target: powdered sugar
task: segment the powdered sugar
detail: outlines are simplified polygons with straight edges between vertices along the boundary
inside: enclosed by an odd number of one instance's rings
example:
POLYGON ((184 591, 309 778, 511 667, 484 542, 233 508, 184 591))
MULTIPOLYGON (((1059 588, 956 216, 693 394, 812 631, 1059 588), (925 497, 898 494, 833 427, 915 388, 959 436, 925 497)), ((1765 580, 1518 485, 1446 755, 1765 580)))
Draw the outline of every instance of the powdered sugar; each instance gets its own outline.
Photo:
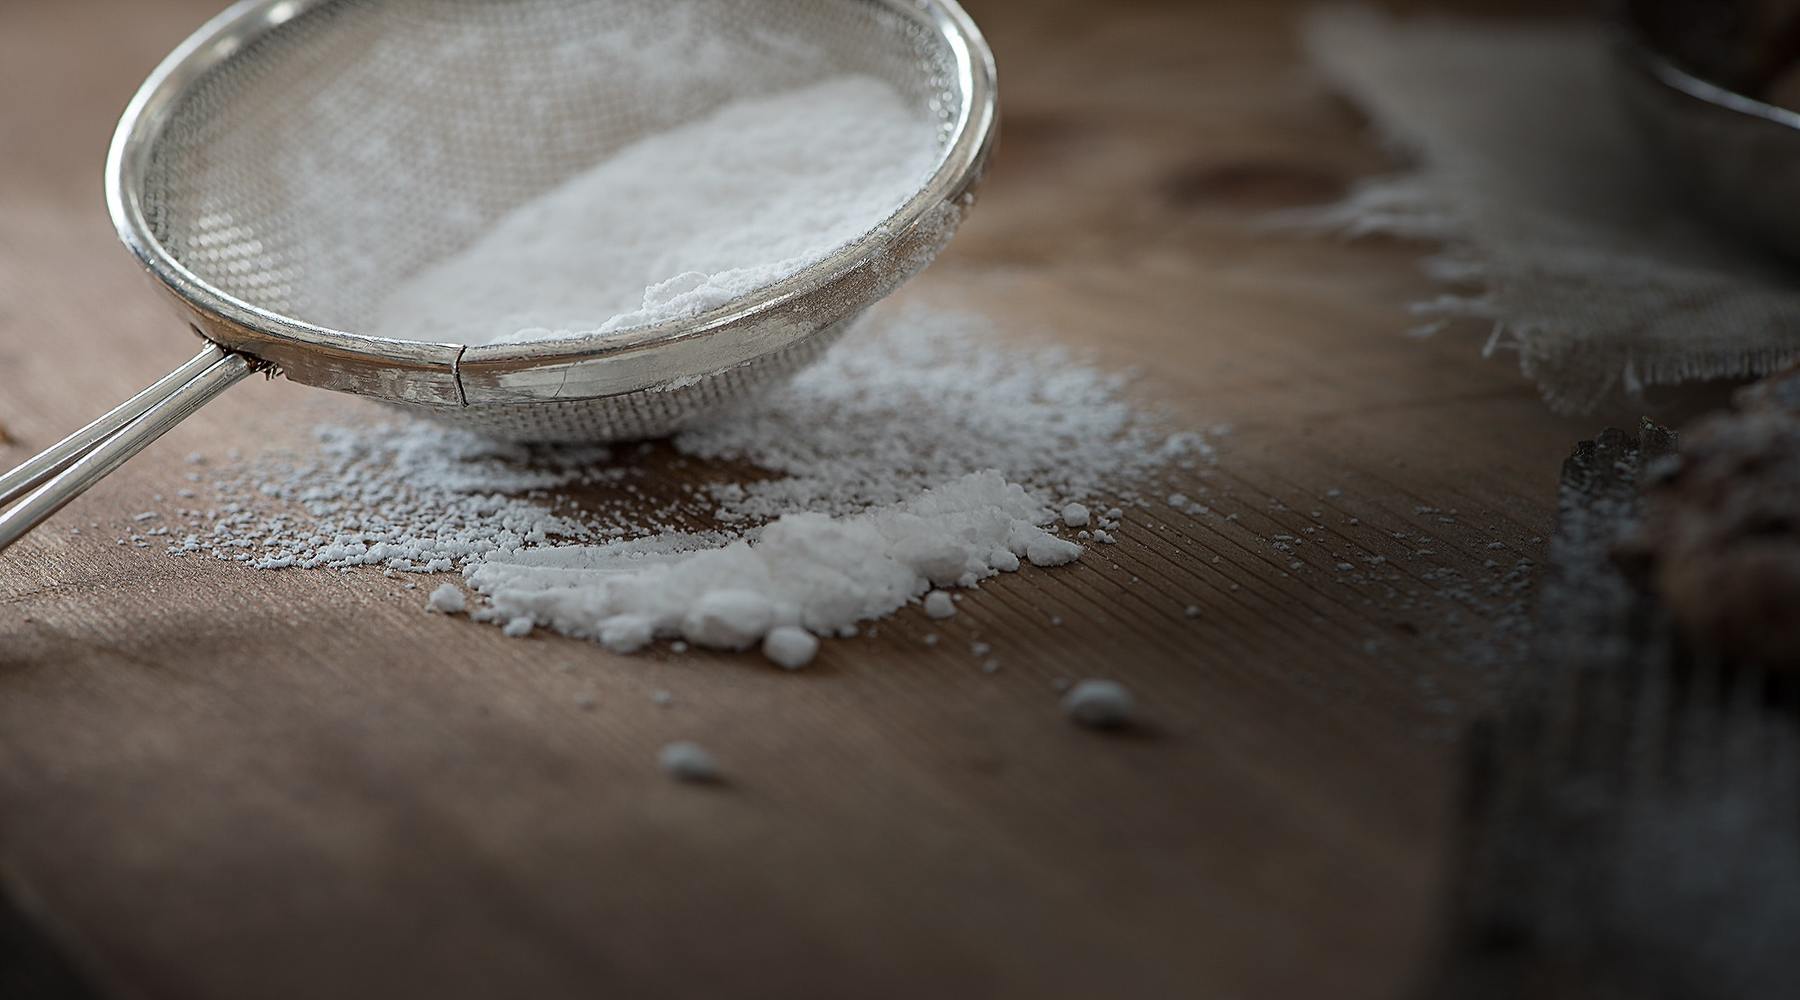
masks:
POLYGON ((775 662, 807 661, 789 629, 830 636, 908 606, 933 588, 968 587, 1023 564, 1059 565, 1080 557, 1080 545, 1055 534, 1070 503, 1097 504, 1116 528, 1127 504, 1168 493, 1162 470, 1203 461, 1208 453, 1197 435, 1170 432, 1125 397, 1128 377, 1094 368, 1064 349, 1012 344, 977 317, 912 308, 887 310, 786 388, 673 440, 686 483, 674 490, 643 465, 643 447, 518 447, 414 421, 323 429, 313 456, 265 459, 218 482, 222 500, 212 511, 175 511, 190 532, 169 548, 273 568, 383 567, 390 573, 462 569, 480 599, 471 616, 521 635, 541 626, 631 653, 662 637, 717 648, 763 646, 775 662))
POLYGON ((1062 699, 1064 712, 1076 723, 1087 727, 1104 729, 1122 727, 1129 722, 1135 709, 1135 700, 1127 688, 1115 681, 1100 679, 1088 679, 1075 684, 1062 699))
POLYGON ((428 599, 428 609, 444 614, 457 614, 467 610, 466 598, 462 591, 452 584, 447 583, 440 585, 431 592, 428 599))
POLYGON ((720 768, 712 754, 696 743, 689 741, 679 741, 665 745, 658 753, 659 765, 672 777, 685 782, 706 783, 718 781, 721 776, 720 768))
POLYGON ((951 595, 945 591, 939 590, 929 593, 923 602, 924 609, 928 617, 940 620, 955 616, 956 611, 955 605, 951 595))
POLYGON ((784 625, 773 628, 764 639, 762 646, 763 655, 771 661, 788 670, 800 669, 811 663, 819 648, 819 640, 810 632, 795 626, 784 625))
POLYGON ((847 75, 778 95, 734 102, 697 121, 643 139, 548 193, 512 210, 469 246, 400 284, 379 308, 375 330, 398 339, 474 344, 520 342, 596 334, 692 317, 786 277, 873 229, 919 189, 940 155, 935 126, 908 108, 894 89, 872 78, 847 75))
POLYGON ((599 638, 620 617, 639 630, 647 623, 652 633, 715 649, 743 649, 755 645, 776 626, 799 626, 817 634, 832 634, 864 620, 886 616, 936 585, 970 586, 1019 564, 1017 556, 1049 546, 1063 562, 1079 554, 1079 547, 1048 535, 1039 525, 1051 522, 1050 512, 1019 486, 990 471, 968 475, 908 502, 838 519, 815 513, 788 514, 743 540, 687 554, 667 546, 625 542, 598 546, 550 546, 494 555, 468 570, 468 581, 491 603, 479 616, 503 621, 524 615, 567 635, 599 638))
POLYGON ((869 506, 901 502, 932 486, 981 469, 996 469, 1058 503, 1104 497, 1136 503, 1149 476, 1172 466, 1192 467, 1211 454, 1198 433, 1170 433, 1159 419, 1127 399, 1132 373, 1107 371, 1085 363, 1066 347, 1027 348, 1003 342, 989 323, 976 315, 911 308, 885 316, 771 396, 676 436, 677 448, 702 458, 743 460, 783 476, 775 479, 723 484, 711 490, 723 520, 766 519, 794 510, 852 513, 869 506))

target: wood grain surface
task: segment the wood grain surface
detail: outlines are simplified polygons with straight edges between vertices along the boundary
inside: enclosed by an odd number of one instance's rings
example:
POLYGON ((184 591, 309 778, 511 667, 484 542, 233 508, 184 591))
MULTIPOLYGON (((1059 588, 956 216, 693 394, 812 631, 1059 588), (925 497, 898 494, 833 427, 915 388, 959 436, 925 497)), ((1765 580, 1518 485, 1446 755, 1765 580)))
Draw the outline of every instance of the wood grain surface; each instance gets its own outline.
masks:
MULTIPOLYGON (((1019 339, 1073 343, 1146 372, 1142 390, 1200 427, 1229 423, 1216 468, 1179 485, 1216 513, 1133 512, 1116 547, 1093 550, 1076 566, 994 580, 948 624, 903 612, 871 638, 828 643, 814 670, 788 674, 752 656, 613 656, 578 640, 527 639, 421 612, 421 597, 374 573, 268 572, 116 544, 131 516, 185 485, 183 455, 301 445, 312 421, 353 418, 366 403, 277 381, 242 384, 0 558, 0 873, 109 992, 152 998, 737 996, 1383 997, 1404 987, 1434 932, 1457 730, 1491 690, 1497 671, 1468 650, 1517 595, 1504 574, 1543 551, 1561 456, 1596 425, 1550 418, 1508 361, 1479 359, 1480 329, 1409 340, 1407 302, 1432 295, 1410 246, 1312 239, 1259 225, 1272 210, 1328 200, 1389 163, 1359 125, 1299 65, 1287 2, 968 2, 998 52, 1005 106, 1002 147, 981 204, 949 253, 903 295, 982 311, 1019 339), (1145 724, 1110 737, 1071 727, 1057 709, 1057 678, 1114 676, 1139 694, 1145 724), (654 766, 657 748, 678 737, 703 740, 731 776, 718 789, 673 785, 654 766), (1003 669, 987 676, 967 647, 988 641, 1003 669), (1390 576, 1337 570, 1381 556, 1390 576), (1271 543, 1280 532, 1306 539, 1289 554, 1271 543)), ((214 9, 208 0, 3 0, 0 20, 0 465, 19 461, 191 356, 195 345, 114 243, 99 191, 111 125, 145 72, 214 9)))

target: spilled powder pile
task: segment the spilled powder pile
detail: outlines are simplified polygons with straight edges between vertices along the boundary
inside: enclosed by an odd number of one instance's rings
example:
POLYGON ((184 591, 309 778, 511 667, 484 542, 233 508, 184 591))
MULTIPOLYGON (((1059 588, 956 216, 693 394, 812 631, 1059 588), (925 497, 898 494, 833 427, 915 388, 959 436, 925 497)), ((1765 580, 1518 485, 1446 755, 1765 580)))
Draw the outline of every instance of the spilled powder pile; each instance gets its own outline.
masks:
POLYGON ((757 532, 753 544, 744 538, 718 548, 686 553, 681 540, 658 539, 593 546, 548 546, 497 555, 468 570, 468 582, 492 601, 482 617, 511 621, 522 616, 571 636, 595 638, 617 652, 634 652, 658 636, 677 636, 708 648, 747 649, 779 626, 799 626, 817 635, 853 631, 857 622, 887 616, 925 593, 931 585, 972 587, 994 574, 1019 570, 1021 557, 1038 566, 1059 566, 1077 559, 1081 548, 1038 527, 1050 521, 1049 511, 1021 487, 991 470, 968 475, 906 502, 839 519, 816 513, 788 514, 757 532))
POLYGON ((877 227, 923 186, 940 153, 935 124, 911 110, 891 87, 870 77, 843 76, 783 94, 734 102, 695 122, 647 137, 505 216, 471 245, 426 269, 394 290, 378 310, 373 329, 390 338, 467 344, 514 343, 609 332, 692 317, 791 275, 877 227))
POLYGON ((469 613, 521 636, 540 626, 628 651, 665 637, 715 648, 748 648, 779 632, 764 648, 783 665, 802 666, 813 653, 792 631, 841 635, 924 597, 932 587, 968 587, 1025 563, 1059 566, 1119 529, 1124 510, 1166 492, 1165 471, 1197 467, 1209 454, 1198 434, 1170 432, 1124 397, 1130 377, 1096 369, 1064 349, 1010 346, 978 317, 917 309, 883 310, 788 386, 673 439, 686 486, 672 488, 637 461, 649 446, 528 448, 416 422, 321 429, 316 456, 263 459, 215 483, 221 501, 210 511, 177 511, 191 528, 170 551, 210 555, 269 569, 383 567, 390 573, 460 570, 484 600, 469 613), (1093 507, 1092 530, 1068 526, 1071 503, 1093 507))

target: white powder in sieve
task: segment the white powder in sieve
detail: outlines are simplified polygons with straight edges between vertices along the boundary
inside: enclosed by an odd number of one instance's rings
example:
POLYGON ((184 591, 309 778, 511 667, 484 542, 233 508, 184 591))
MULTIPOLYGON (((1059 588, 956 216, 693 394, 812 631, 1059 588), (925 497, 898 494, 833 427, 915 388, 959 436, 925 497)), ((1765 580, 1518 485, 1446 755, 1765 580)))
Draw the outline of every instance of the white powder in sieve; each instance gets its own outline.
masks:
POLYGON ((730 103, 701 119, 642 139, 551 191, 514 209, 468 246, 405 281, 379 306, 373 329, 395 339, 469 344, 522 342, 603 333, 691 317, 787 277, 877 227, 921 188, 941 153, 934 123, 911 110, 891 87, 870 77, 842 76, 791 92, 730 103))
MULTIPOLYGON (((724 649, 762 645, 775 662, 810 660, 792 631, 844 635, 859 621, 889 615, 937 587, 966 587, 1029 562, 1052 566, 1078 557, 1079 545, 1053 534, 1068 503, 1092 504, 1121 519, 1125 508, 1167 493, 1166 472, 1199 466, 1210 454, 1197 434, 1168 432, 1156 415, 1128 403, 1128 376, 1097 369, 1065 349, 1011 344, 976 316, 916 308, 884 308, 791 384, 672 439, 688 480, 680 490, 654 480, 638 454, 648 447, 531 447, 495 442, 420 421, 321 429, 316 455, 269 457, 221 476, 215 508, 171 512, 190 532, 169 548, 273 569, 381 567, 390 573, 461 569, 483 602, 470 615, 522 634, 539 625, 629 653, 665 636, 724 649)), ((940 588, 931 611, 950 602, 940 588)))

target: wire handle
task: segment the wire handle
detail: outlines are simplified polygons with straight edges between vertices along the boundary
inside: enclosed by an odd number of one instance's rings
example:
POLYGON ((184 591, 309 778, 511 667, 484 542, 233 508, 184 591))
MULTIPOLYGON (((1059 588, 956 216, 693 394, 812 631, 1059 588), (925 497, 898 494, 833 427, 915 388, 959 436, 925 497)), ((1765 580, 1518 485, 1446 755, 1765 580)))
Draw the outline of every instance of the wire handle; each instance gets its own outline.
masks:
POLYGON ((254 370, 250 360, 210 343, 200 354, 158 382, 16 468, 0 476, 0 509, 18 500, 15 506, 0 511, 0 551, 7 547, 188 416, 254 370))

